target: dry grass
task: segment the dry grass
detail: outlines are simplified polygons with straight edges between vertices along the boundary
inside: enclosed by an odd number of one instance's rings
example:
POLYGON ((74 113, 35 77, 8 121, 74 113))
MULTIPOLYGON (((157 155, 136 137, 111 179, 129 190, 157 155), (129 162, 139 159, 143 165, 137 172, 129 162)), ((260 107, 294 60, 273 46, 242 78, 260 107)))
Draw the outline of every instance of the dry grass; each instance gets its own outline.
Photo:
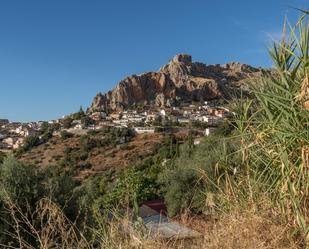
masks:
POLYGON ((189 215, 184 215, 176 219, 185 225, 200 231, 203 236, 199 239, 189 240, 152 240, 148 238, 147 233, 142 229, 138 229, 133 232, 128 233, 126 228, 130 221, 128 217, 118 216, 115 215, 114 221, 106 223, 99 220, 96 229, 87 228, 92 234, 91 238, 86 238, 81 230, 78 229, 75 224, 68 220, 60 209, 48 199, 42 199, 37 206, 36 212, 30 215, 23 214, 19 208, 7 199, 7 204, 14 222, 14 231, 10 236, 17 241, 18 245, 13 246, 1 245, 1 248, 50 249, 58 248, 69 249, 147 249, 187 249, 189 248, 196 249, 294 249, 305 248, 296 243, 292 235, 291 228, 284 224, 276 214, 267 210, 260 210, 257 213, 254 209, 246 210, 240 210, 235 208, 233 212, 222 216, 215 220, 210 218, 193 217, 189 215), (38 246, 31 246, 22 236, 26 230, 37 242, 38 246), (35 218, 36 222, 31 219, 35 218))
POLYGON ((233 249, 231 248, 240 249, 291 249, 302 248, 293 241, 291 229, 278 221, 275 217, 260 215, 250 212, 245 212, 241 214, 237 213, 231 214, 221 217, 220 221, 216 222, 210 233, 206 235, 205 248, 214 249, 233 249))

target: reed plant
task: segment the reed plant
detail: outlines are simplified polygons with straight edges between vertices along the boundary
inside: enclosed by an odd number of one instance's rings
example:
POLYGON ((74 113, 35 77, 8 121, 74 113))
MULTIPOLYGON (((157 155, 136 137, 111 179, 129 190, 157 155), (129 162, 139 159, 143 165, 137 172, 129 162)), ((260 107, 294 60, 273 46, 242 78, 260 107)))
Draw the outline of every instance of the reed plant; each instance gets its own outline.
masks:
POLYGON ((253 84, 253 90, 256 97, 255 101, 243 101, 238 104, 240 113, 236 117, 235 123, 241 140, 242 162, 247 179, 246 186, 250 195, 250 199, 254 202, 254 196, 258 196, 262 193, 270 197, 275 205, 279 206, 282 214, 290 223, 294 224, 305 243, 309 246, 309 136, 309 110, 308 106, 309 94, 309 34, 308 13, 305 11, 294 26, 285 22, 281 41, 275 41, 269 52, 274 64, 274 68, 271 73, 263 77, 253 84))

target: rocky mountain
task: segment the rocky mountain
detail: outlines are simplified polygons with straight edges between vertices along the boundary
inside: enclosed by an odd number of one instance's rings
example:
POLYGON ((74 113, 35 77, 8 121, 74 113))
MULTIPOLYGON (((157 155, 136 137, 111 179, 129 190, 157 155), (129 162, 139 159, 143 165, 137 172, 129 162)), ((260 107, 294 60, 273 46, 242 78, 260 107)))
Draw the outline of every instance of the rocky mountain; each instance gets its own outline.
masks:
POLYGON ((160 68, 159 72, 149 72, 138 75, 132 75, 119 82, 117 86, 111 91, 104 94, 100 93, 96 95, 89 110, 103 109, 108 108, 112 110, 122 110, 132 105, 137 104, 164 106, 169 106, 176 105, 181 101, 192 101, 211 100, 223 98, 228 99, 239 96, 240 88, 247 92, 247 84, 250 79, 259 77, 263 74, 268 72, 268 70, 252 67, 248 65, 236 62, 220 65, 208 65, 198 62, 192 62, 192 55, 180 54, 174 57, 169 63, 160 68))

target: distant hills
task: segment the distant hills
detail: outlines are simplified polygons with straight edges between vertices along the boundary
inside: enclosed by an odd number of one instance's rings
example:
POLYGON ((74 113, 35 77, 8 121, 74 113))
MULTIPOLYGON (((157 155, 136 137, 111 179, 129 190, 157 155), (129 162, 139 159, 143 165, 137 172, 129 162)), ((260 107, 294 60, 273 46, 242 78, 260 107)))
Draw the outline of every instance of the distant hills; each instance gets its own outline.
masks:
POLYGON ((248 95, 248 81, 253 78, 261 77, 264 73, 269 73, 268 69, 257 68, 237 62, 225 64, 208 65, 200 62, 192 62, 192 55, 182 54, 178 54, 167 64, 161 67, 158 72, 148 72, 138 75, 132 75, 120 81, 114 89, 106 93, 98 93, 95 97, 91 105, 90 110, 107 109, 114 111, 121 111, 133 105, 175 106, 182 102, 197 101, 220 99, 230 99, 240 96, 240 88, 248 95))

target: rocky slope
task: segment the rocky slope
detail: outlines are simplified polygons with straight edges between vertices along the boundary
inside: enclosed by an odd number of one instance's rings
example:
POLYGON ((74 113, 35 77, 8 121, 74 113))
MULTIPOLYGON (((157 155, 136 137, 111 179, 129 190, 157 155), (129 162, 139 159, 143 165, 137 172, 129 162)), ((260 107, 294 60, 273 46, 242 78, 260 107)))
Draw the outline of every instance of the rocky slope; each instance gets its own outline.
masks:
POLYGON ((210 100, 222 98, 229 99, 238 95, 241 88, 245 90, 249 79, 260 77, 262 74, 267 73, 267 70, 255 68, 248 65, 235 62, 222 65, 207 65, 203 63, 196 62, 192 62, 192 56, 184 54, 178 54, 168 64, 163 66, 158 72, 149 72, 139 75, 132 75, 119 82, 115 89, 104 94, 100 93, 96 95, 89 110, 103 109, 122 110, 131 105, 138 104, 165 106, 177 105, 181 101, 193 101, 210 100))

